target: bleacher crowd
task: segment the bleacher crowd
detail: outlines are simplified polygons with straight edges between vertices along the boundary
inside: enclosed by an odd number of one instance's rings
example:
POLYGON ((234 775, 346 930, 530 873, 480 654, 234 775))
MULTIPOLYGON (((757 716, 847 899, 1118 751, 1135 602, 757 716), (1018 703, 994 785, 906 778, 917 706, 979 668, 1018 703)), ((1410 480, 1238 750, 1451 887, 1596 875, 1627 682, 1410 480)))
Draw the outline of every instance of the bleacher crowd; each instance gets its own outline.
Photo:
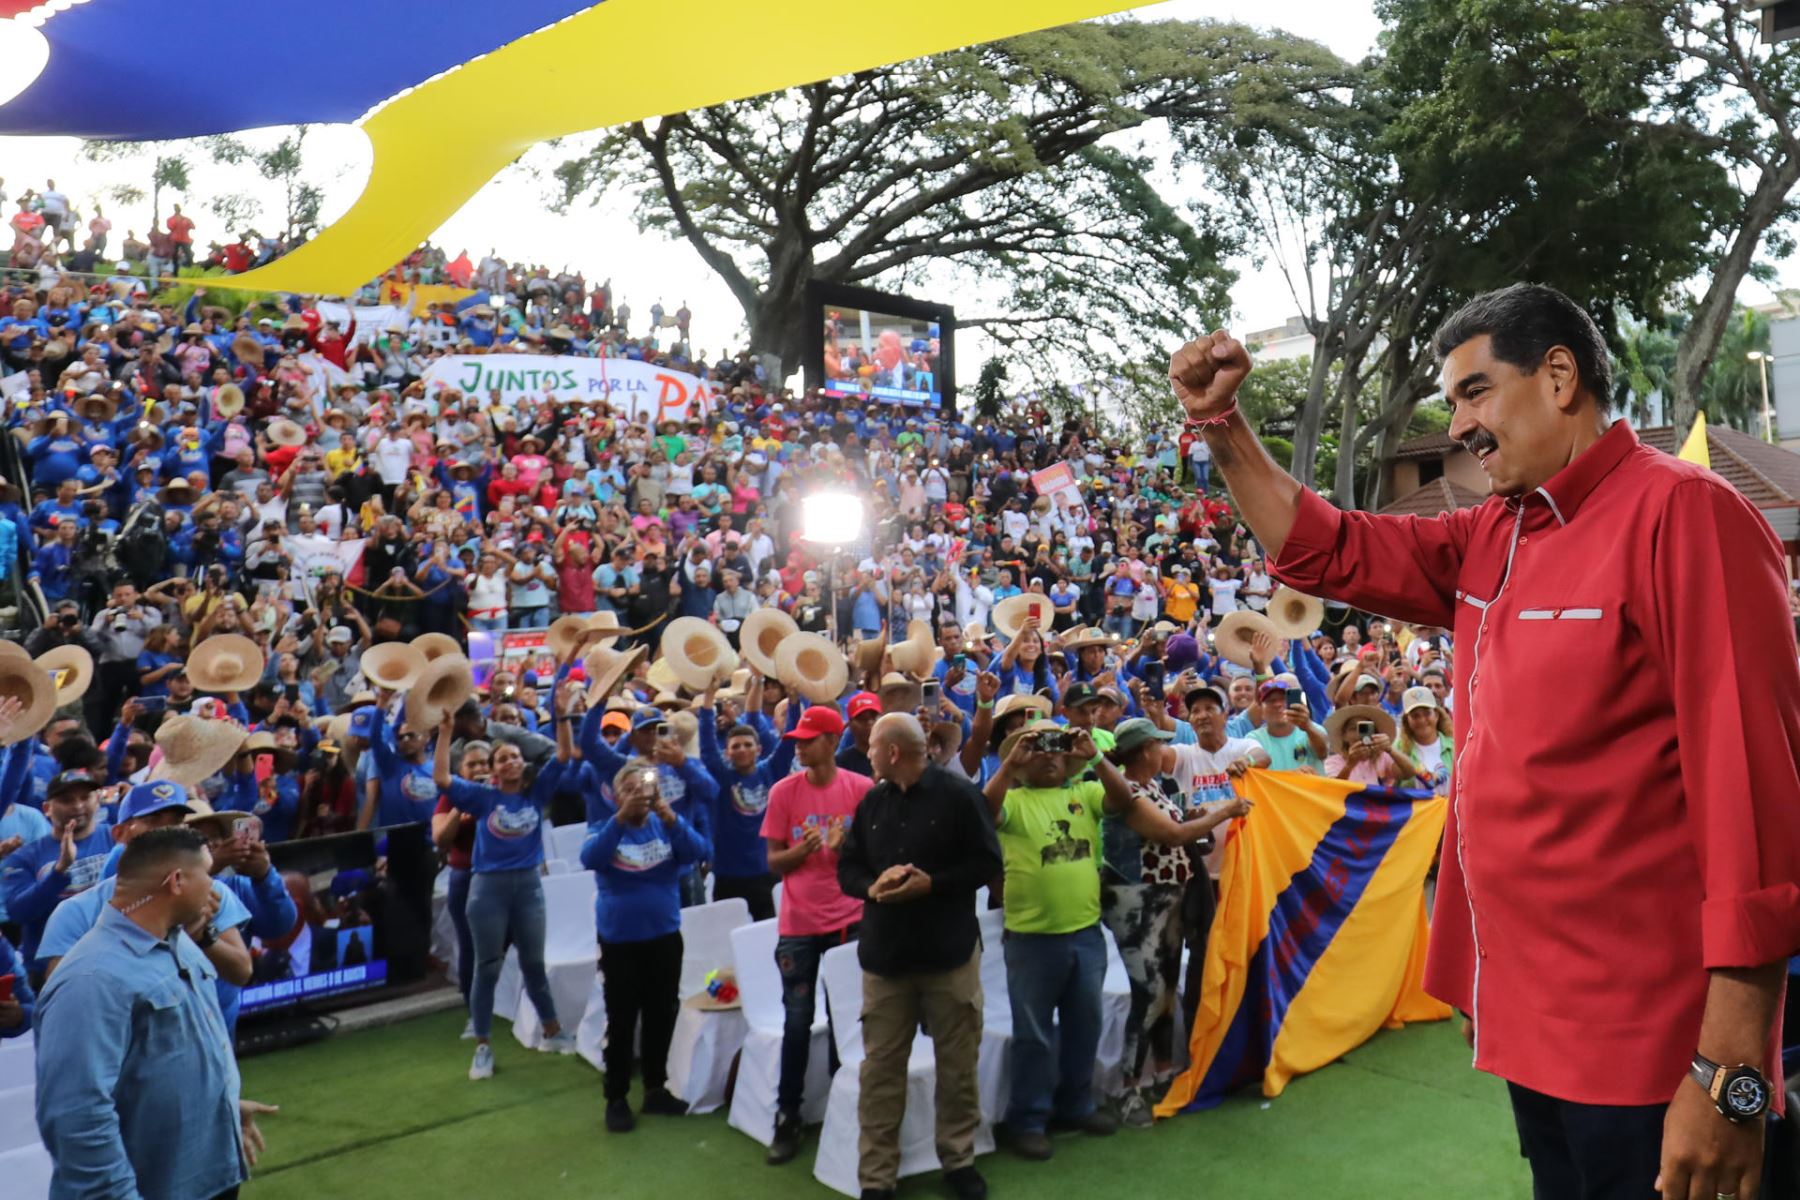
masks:
POLYGON ((994 420, 788 388, 751 355, 694 352, 687 306, 643 314, 580 275, 425 248, 359 298, 284 297, 280 308, 219 308, 199 278, 175 294, 159 277, 189 264, 247 270, 283 248, 239 238, 200 252, 186 216, 108 263, 103 216, 78 229, 54 183, 20 200, 0 331, 11 473, 0 486, 0 580, 26 629, 0 646, 0 950, 1 1038, 38 1026, 37 1124, 68 1180, 134 1174, 144 1196, 217 1196, 242 1180, 236 1108, 156 1114, 123 1080, 198 1069, 237 1099, 228 1041, 236 993, 309 927, 313 897, 270 867, 270 845, 362 829, 430 841, 442 860, 476 1080, 494 1073, 494 994, 510 943, 549 1051, 576 1051, 575 1013, 559 1012, 545 973, 544 829, 584 822, 605 998, 605 1125, 688 1110, 668 1088, 686 907, 740 899, 755 921, 773 919, 785 1021, 766 1143, 777 1164, 801 1149, 821 959, 856 940, 864 973, 858 1186, 879 1197, 895 1187, 911 1040, 923 1015, 938 1050, 937 1153, 956 1195, 986 1194, 973 1162, 978 1128, 1003 1116, 1012 1149, 1049 1159, 1054 1131, 1147 1127, 1192 1019, 1221 843, 1245 808, 1232 777, 1256 765, 1445 792, 1454 761, 1449 636, 1331 607, 1276 586, 1193 436, 1120 435, 1019 402, 994 420), (554 391, 529 404, 426 386, 426 369, 444 355, 498 352, 639 359, 699 374, 712 400, 652 416, 554 391), (104 954, 141 936, 147 913, 159 922, 170 967, 216 983, 216 1006, 183 989, 151 1012, 213 1047, 199 1067, 177 1039, 124 1068, 83 1031, 114 987, 167 985, 140 947, 124 985, 104 954), (981 1113, 978 903, 1001 911, 1014 1066, 1003 1113, 981 1113), (394 285, 454 286, 482 297, 423 302, 380 331, 357 328, 336 304, 385 300, 394 285), (848 546, 808 542, 803 500, 820 492, 862 498, 866 530, 848 546), (1129 978, 1123 1054, 1094 1091, 1107 963, 1116 955, 1129 978), (84 1134, 99 1088, 138 1135, 99 1146, 84 1134))

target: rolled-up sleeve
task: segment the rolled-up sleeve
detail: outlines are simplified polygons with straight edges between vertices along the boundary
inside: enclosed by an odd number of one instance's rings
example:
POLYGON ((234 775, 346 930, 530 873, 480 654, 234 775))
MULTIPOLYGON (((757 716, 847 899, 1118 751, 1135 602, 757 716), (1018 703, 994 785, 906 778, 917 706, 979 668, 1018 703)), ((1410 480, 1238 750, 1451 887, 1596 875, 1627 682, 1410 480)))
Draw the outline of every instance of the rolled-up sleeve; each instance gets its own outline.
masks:
POLYGON ((1697 479, 1674 489, 1655 541, 1650 608, 1655 617, 1646 635, 1668 666, 1688 827, 1694 843, 1704 890, 1701 923, 1704 966, 1708 969, 1758 967, 1800 952, 1800 717, 1800 674, 1787 598, 1783 551, 1763 516, 1723 483, 1697 479))
POLYGON ((1309 489, 1303 489, 1295 522, 1271 568, 1281 582, 1307 594, 1346 603, 1361 609, 1420 624, 1450 626, 1453 622, 1456 589, 1470 522, 1476 509, 1464 509, 1431 519, 1341 511, 1309 489))

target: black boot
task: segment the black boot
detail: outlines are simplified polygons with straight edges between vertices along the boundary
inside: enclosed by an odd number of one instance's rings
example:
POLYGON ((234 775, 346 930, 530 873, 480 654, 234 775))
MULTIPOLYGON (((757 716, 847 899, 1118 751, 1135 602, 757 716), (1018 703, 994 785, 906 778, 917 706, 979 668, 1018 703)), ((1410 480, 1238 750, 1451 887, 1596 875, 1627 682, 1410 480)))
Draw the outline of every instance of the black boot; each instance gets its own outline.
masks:
POLYGON ((798 1153, 802 1132, 802 1126, 798 1113, 778 1112, 776 1116, 773 1139, 767 1151, 765 1161, 770 1165, 782 1165, 794 1159, 798 1153))

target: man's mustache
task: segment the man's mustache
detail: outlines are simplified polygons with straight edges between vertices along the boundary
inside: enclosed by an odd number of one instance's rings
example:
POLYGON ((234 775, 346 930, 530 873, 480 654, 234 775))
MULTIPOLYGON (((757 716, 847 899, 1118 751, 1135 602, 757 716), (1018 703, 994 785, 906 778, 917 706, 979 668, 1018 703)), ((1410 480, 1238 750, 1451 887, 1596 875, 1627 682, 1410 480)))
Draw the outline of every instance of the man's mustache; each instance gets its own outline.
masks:
POLYGON ((1491 450, 1497 450, 1498 446, 1497 440, 1491 432, 1479 428, 1467 436, 1459 440, 1459 444, 1472 455, 1478 458, 1484 453, 1491 450))

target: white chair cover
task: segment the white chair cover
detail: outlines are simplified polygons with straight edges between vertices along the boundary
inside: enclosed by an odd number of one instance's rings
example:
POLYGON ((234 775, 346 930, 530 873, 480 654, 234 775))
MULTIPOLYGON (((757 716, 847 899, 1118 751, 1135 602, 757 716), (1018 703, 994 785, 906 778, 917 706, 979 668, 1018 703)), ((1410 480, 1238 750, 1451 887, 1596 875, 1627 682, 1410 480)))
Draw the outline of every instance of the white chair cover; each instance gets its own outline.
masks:
POLYGON ((24 1086, 35 1087, 35 1049, 32 1035, 28 1033, 0 1042, 0 1092, 24 1086))
POLYGON ((0 1153, 40 1144, 40 1137, 35 1116, 35 1085, 30 1085, 0 1090, 0 1153))
MULTIPOLYGON (((822 957, 820 975, 835 1019, 831 1023, 842 1066, 832 1078, 813 1176, 823 1184, 847 1196, 859 1196, 858 1163, 860 1071, 864 1056, 860 1016, 862 1009, 862 974, 855 944, 834 947, 822 957)), ((906 1106, 900 1132, 901 1178, 938 1169, 935 1141, 935 1053, 931 1040, 920 1032, 914 1038, 909 1062, 906 1106)), ((992 1128, 985 1120, 977 1130, 975 1151, 978 1155, 993 1152, 992 1128)))
POLYGON ((53 1170, 52 1159, 47 1149, 40 1144, 0 1152, 0 1182, 4 1183, 4 1194, 8 1200, 46 1200, 49 1194, 53 1170))
POLYGON ((457 978, 458 962, 458 949, 454 926, 449 914, 448 901, 449 868, 438 871, 434 883, 431 904, 431 955, 447 964, 449 978, 453 981, 457 978))
POLYGON ((545 828, 545 854, 548 861, 561 861, 570 864, 571 870, 580 870, 580 851, 590 829, 584 822, 545 828))
MULTIPOLYGON (((670 1092, 687 1102, 695 1114, 714 1111, 724 1103, 732 1065, 743 1043, 748 1024, 740 1010, 704 1011, 684 1006, 677 1019, 668 1062, 670 1092)), ((732 964, 731 932, 750 923, 748 904, 739 897, 682 909, 683 960, 679 993, 682 1000, 704 991, 706 974, 732 964)))
MULTIPOLYGON (((592 872, 585 871, 542 878, 546 909, 545 964, 558 1017, 565 1022, 574 1022, 584 1012, 595 977, 598 950, 595 934, 594 913, 596 886, 592 872)), ((509 949, 507 963, 518 979, 513 1030, 515 1038, 528 1047, 535 1047, 542 1041, 542 1021, 534 1006, 524 993, 522 976, 518 975, 516 950, 509 949)))
MULTIPOLYGON (((766 1146, 772 1141, 785 1015, 779 971, 774 960, 779 921, 771 919, 733 929, 731 939, 743 1013, 747 1026, 727 1123, 766 1146)), ((822 989, 815 990, 819 999, 815 1012, 801 1112, 802 1122, 814 1125, 823 1119, 830 1080, 828 1030, 822 989)))

